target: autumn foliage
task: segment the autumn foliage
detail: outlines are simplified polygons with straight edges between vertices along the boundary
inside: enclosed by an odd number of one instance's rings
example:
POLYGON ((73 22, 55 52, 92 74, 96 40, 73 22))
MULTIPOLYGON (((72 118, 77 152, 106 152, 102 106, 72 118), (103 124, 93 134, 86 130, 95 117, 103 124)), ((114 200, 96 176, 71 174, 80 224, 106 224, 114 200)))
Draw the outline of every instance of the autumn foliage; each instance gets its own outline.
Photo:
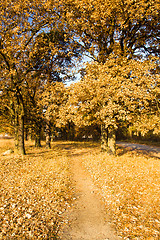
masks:
MULTIPOLYGON (((0 194, 0 237, 2 239, 57 239, 60 230, 67 220, 62 217, 62 214, 71 204, 73 196, 73 190, 71 184, 71 177, 69 173, 69 165, 68 158, 64 155, 60 156, 57 150, 47 151, 47 150, 43 153, 40 151, 32 151, 32 145, 29 145, 27 149, 29 153, 28 157, 23 158, 19 156, 12 155, 8 156, 1 156, 0 169, 0 183, 1 187, 0 194)), ((1 146, 0 151, 2 152, 8 145, 13 146, 13 140, 0 140, 1 146)))
POLYGON ((106 207, 106 211, 110 216, 114 225, 122 239, 154 239, 158 240, 160 237, 160 223, 159 186, 160 180, 159 176, 160 166, 159 160, 150 157, 139 155, 139 153, 135 151, 134 153, 125 153, 124 155, 115 157, 109 156, 105 153, 101 153, 89 154, 83 157, 83 164, 89 172, 96 185, 100 188, 99 193, 103 199, 106 207))
MULTIPOLYGON (((26 155, 25 143, 27 139, 35 140, 35 147, 40 148, 42 139, 46 141, 46 148, 51 149, 51 140, 58 138, 73 139, 85 137, 89 135, 96 140, 101 139, 101 149, 116 156, 116 137, 122 135, 121 128, 126 132, 134 130, 141 136, 152 134, 158 138, 160 133, 160 80, 159 76, 160 70, 160 46, 159 42, 160 28, 160 2, 156 0, 58 0, 32 0, 17 1, 13 0, 2 0, 0 10, 0 132, 6 132, 14 135, 14 153, 19 155, 4 157, 0 163, 1 167, 2 201, 1 211, 2 227, 1 239, 21 238, 50 238, 50 232, 57 235, 58 228, 57 221, 61 223, 60 212, 68 202, 63 193, 69 191, 68 187, 67 158, 62 160, 58 157, 48 157, 45 162, 44 156, 30 158, 30 148, 26 147, 29 154, 22 159, 20 155, 26 155), (70 80, 77 78, 75 72, 79 73, 77 81, 70 85, 70 80), (34 218, 34 225, 30 225, 29 218, 34 218), (52 201, 51 194, 54 196, 56 202, 52 201), (47 223, 43 226, 43 217, 47 223), (51 215, 55 217, 51 222, 51 215), (37 186, 33 190, 32 185, 37 186)), ((104 193, 103 197, 108 199, 106 203, 113 209, 115 216, 115 221, 119 230, 124 232, 125 236, 135 239, 144 235, 148 237, 152 228, 154 237, 158 240, 157 226, 159 226, 158 213, 148 205, 153 201, 158 206, 157 194, 158 188, 153 178, 153 174, 158 177, 156 170, 156 162, 152 161, 154 170, 152 174, 150 160, 142 158, 142 166, 139 158, 126 157, 126 159, 110 157, 107 163, 108 155, 103 154, 92 158, 85 164, 104 193), (147 173, 154 187, 148 192, 147 173), (146 220, 143 231, 140 222, 144 222, 146 220), (101 176, 96 172, 98 165, 101 176), (122 175, 126 175, 122 178, 125 184, 121 184, 122 175), (106 191, 107 186, 112 192, 106 191), (138 184, 140 190, 136 193, 138 184), (137 176, 134 169, 138 169, 137 176), (128 205, 128 198, 132 199, 128 205), (141 213, 139 218, 137 211, 141 213)), ((35 151, 39 154, 40 149, 35 151)))
MULTIPOLYGON (((4 0, 1 5, 0 50, 1 72, 1 97, 4 101, 1 112, 6 112, 10 115, 11 123, 14 127, 15 141, 15 151, 25 154, 24 135, 25 128, 29 128, 35 138, 35 146, 40 146, 40 136, 45 125, 50 127, 47 111, 46 118, 43 124, 43 114, 46 107, 44 103, 47 89, 51 83, 52 87, 54 82, 64 82, 71 77, 71 70, 76 60, 81 59, 87 55, 92 61, 87 67, 83 66, 83 78, 80 83, 74 85, 74 90, 67 92, 69 101, 63 101, 63 107, 55 102, 55 108, 60 108, 61 113, 58 117, 59 126, 64 128, 64 122, 85 125, 100 125, 102 133, 106 131, 113 144, 108 141, 110 152, 115 152, 114 142, 117 125, 125 121, 135 123, 139 126, 139 131, 146 132, 146 125, 142 126, 144 122, 149 122, 151 131, 159 132, 157 125, 159 118, 159 45, 159 1, 147 1, 142 0, 134 1, 109 0, 105 1, 100 0, 76 1, 33 1, 18 2, 12 1, 8 2, 4 0), (76 108, 71 109, 72 104, 78 104, 78 113, 74 113, 76 108), (40 108, 39 105, 41 99, 43 100, 40 108), (63 114, 63 110, 68 113, 63 114)), ((53 110, 49 118, 55 118, 55 114, 53 110)))

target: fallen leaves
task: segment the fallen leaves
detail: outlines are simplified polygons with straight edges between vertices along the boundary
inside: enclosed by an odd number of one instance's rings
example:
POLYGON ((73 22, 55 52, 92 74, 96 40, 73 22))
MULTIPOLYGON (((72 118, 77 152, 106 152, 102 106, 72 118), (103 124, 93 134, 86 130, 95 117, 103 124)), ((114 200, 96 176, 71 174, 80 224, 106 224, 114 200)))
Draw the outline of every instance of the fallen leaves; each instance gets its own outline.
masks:
POLYGON ((70 179, 69 166, 72 162, 65 156, 70 151, 81 158, 85 167, 89 172, 96 185, 99 187, 99 193, 104 201, 106 208, 106 214, 109 214, 113 223, 122 239, 129 240, 139 240, 143 239, 156 240, 160 239, 160 161, 155 158, 146 157, 137 153, 126 153, 116 157, 110 156, 105 153, 99 153, 96 144, 88 143, 63 142, 59 143, 56 142, 54 148, 50 150, 39 149, 33 151, 33 149, 28 150, 29 154, 22 159, 20 157, 8 156, 3 156, 0 162, 0 182, 1 186, 0 195, 0 210, 1 232, 0 239, 55 239, 63 224, 68 224, 67 219, 63 219, 63 214, 70 205, 73 199, 73 187, 70 179))
POLYGON ((84 157, 83 162, 86 168, 87 168, 95 182, 100 189, 100 194, 104 201, 106 206, 106 210, 109 214, 118 232, 123 239, 159 239, 160 237, 160 198, 160 162, 153 158, 149 158, 128 154, 118 157, 114 157, 110 156, 105 153, 101 153, 95 155, 91 154, 84 157))
POLYGON ((51 150, 44 154, 40 152, 41 150, 35 154, 31 153, 23 158, 22 160, 20 156, 3 156, 0 162, 0 183, 1 187, 0 192, 0 239, 57 239, 58 234, 60 229, 63 224, 64 220, 62 216, 63 212, 70 206, 72 199, 72 191, 69 173, 68 159, 64 156, 59 156, 58 152, 51 150))

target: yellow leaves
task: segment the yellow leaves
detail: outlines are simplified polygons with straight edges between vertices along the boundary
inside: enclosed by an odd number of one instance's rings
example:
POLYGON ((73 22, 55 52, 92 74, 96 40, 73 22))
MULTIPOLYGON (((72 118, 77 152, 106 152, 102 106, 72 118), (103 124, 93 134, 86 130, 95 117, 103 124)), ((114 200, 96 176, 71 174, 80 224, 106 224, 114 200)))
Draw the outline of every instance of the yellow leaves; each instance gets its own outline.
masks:
POLYGON ((131 0, 130 1, 112 0, 113 1, 107 0, 99 0, 95 1, 91 0, 87 1, 82 0, 80 1, 73 1, 72 6, 69 0, 67 2, 69 6, 67 10, 67 17, 68 19, 67 23, 70 23, 70 27, 74 29, 77 35, 87 47, 88 43, 88 42, 93 43, 92 49, 87 48, 87 50, 96 60, 96 58, 101 62, 105 62, 108 57, 111 53, 118 55, 124 55, 129 56, 137 55, 136 50, 138 50, 143 59, 142 49, 144 50, 158 40, 158 31, 155 30, 155 40, 148 33, 153 30, 154 23, 158 28, 158 20, 157 15, 159 11, 158 9, 160 6, 158 0, 154 1, 149 1, 139 0, 135 1, 131 0))
POLYGON ((149 131, 153 131, 153 132, 155 135, 160 133, 160 126, 159 121, 160 123, 160 118, 159 114, 152 113, 149 111, 148 115, 142 114, 139 116, 137 116, 136 121, 135 119, 134 126, 135 126, 137 130, 141 131, 141 132, 143 136, 149 131))
POLYGON ((35 239, 46 239, 56 237, 63 223, 62 213, 70 206, 72 199, 73 190, 72 190, 69 172, 69 163, 66 157, 59 154, 59 150, 46 151, 43 155, 40 150, 31 153, 30 157, 26 157, 22 161, 21 157, 13 156, 5 157, 1 158, 0 167, 1 172, 0 177, 1 190, 0 188, 1 195, 0 208, 1 225, 0 238, 5 239, 19 238, 22 239, 28 238, 35 239))
POLYGON ((152 69, 154 69, 155 60, 150 60, 144 61, 130 60, 130 61, 125 58, 116 58, 112 56, 103 64, 95 63, 87 64, 87 73, 84 78, 79 82, 74 85, 74 93, 77 99, 80 103, 78 107, 82 115, 86 112, 86 114, 90 114, 91 110, 94 117, 97 118, 97 121, 101 120, 105 121, 106 126, 112 123, 112 121, 123 120, 123 121, 131 119, 129 115, 131 111, 133 114, 144 113, 149 111, 149 102, 156 97, 154 97, 154 88, 158 89, 156 81, 158 81, 158 74, 152 74, 152 69))
POLYGON ((139 156, 135 154, 127 154, 115 158, 107 155, 106 153, 89 154, 83 158, 83 164, 90 173, 95 183, 100 189, 100 194, 104 200, 106 207, 106 212, 110 214, 112 221, 114 222, 118 232, 123 239, 154 239, 158 240, 160 236, 159 228, 160 226, 159 218, 160 212, 159 197, 160 191, 159 187, 160 181, 160 165, 155 158, 146 158, 143 156, 139 156))
POLYGON ((46 85, 43 92, 42 91, 41 97, 40 95, 41 100, 39 104, 43 106, 43 109, 45 109, 45 118, 50 119, 50 121, 53 121, 51 122, 58 125, 56 126, 60 126, 62 124, 60 123, 64 121, 65 114, 63 113, 65 112, 64 108, 66 108, 67 96, 67 90, 62 82, 54 82, 56 83, 48 84, 46 85))

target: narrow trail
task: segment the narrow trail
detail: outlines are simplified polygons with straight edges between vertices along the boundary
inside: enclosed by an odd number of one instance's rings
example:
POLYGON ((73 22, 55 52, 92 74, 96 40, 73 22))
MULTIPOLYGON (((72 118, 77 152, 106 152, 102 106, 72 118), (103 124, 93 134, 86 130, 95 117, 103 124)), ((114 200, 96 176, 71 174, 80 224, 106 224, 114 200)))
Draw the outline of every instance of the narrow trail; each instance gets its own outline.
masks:
POLYGON ((96 188, 93 183, 89 176, 83 168, 81 164, 81 158, 74 155, 70 156, 72 165, 72 169, 73 179, 75 183, 75 193, 77 198, 74 205, 72 209, 68 210, 70 211, 66 213, 68 215, 70 224, 64 228, 62 236, 62 240, 116 240, 120 239, 115 234, 113 230, 110 225, 109 220, 107 222, 106 216, 105 209, 102 203, 97 194, 95 194, 96 188))

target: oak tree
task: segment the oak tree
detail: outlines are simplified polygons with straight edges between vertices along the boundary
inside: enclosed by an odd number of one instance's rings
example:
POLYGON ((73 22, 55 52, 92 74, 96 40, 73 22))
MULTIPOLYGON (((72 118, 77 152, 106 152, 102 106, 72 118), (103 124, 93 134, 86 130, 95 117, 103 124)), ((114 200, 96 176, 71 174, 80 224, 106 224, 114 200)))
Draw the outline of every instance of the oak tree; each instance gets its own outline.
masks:
POLYGON ((117 58, 113 55, 105 64, 93 63, 87 65, 87 73, 81 81, 73 85, 70 96, 70 101, 67 106, 72 108, 73 113, 72 118, 75 123, 80 126, 91 125, 97 123, 102 127, 102 148, 106 150, 109 146, 109 151, 115 155, 115 142, 116 134, 115 132, 119 125, 124 122, 133 123, 137 117, 136 123, 139 123, 138 119, 151 119, 154 115, 157 120, 154 125, 158 124, 159 116, 159 99, 155 97, 155 92, 159 92, 159 74, 152 74, 152 70, 156 68, 156 62, 154 58, 145 61, 129 60, 125 58, 117 58), (108 138, 108 144, 106 141, 106 134, 108 138), (107 128, 107 134, 105 131, 107 128))

